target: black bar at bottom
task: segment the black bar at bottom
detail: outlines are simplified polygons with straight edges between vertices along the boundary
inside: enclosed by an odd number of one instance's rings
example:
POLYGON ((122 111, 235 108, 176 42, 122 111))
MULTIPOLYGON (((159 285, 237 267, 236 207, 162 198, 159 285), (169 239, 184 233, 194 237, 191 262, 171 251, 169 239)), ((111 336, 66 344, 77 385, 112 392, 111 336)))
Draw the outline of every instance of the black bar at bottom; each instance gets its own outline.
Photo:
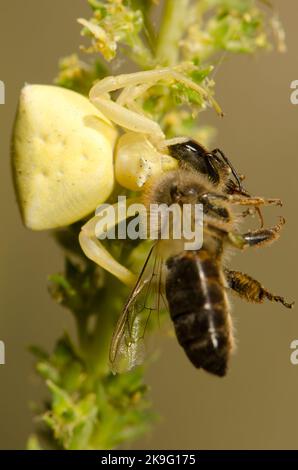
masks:
POLYGON ((142 465, 169 465, 200 466, 210 463, 252 463, 259 462, 263 463, 294 462, 298 462, 298 451, 234 451, 188 450, 170 451, 164 450, 148 451, 144 450, 140 451, 57 451, 34 451, 2 450, 0 453, 0 468, 4 468, 3 463, 7 462, 10 464, 14 462, 21 468, 24 463, 37 464, 69 463, 74 463, 82 465, 89 470, 102 466, 103 468, 108 465, 120 465, 129 468, 136 468, 142 465))

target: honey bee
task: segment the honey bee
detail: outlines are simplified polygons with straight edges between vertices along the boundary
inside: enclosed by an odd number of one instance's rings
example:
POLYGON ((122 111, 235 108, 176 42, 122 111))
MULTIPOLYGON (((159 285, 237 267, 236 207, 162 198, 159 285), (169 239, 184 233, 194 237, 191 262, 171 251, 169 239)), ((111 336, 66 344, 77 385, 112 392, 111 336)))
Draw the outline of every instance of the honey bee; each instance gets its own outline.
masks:
POLYGON ((230 248, 241 249, 263 246, 278 239, 285 220, 281 217, 278 224, 270 228, 264 228, 260 207, 267 205, 281 205, 280 199, 268 199, 250 196, 242 185, 243 177, 239 176, 229 160, 219 148, 209 152, 197 142, 190 140, 169 147, 170 155, 180 162, 178 169, 165 173, 149 185, 144 197, 149 210, 152 203, 170 205, 175 203, 181 206, 198 204, 203 204, 203 243, 200 250, 184 250, 182 240, 157 240, 150 250, 142 271, 125 305, 115 330, 110 349, 110 359, 113 368, 117 369, 122 357, 126 356, 127 368, 132 367, 140 362, 140 345, 152 311, 159 310, 162 302, 167 306, 174 326, 177 339, 193 365, 217 376, 226 376, 230 356, 234 346, 233 329, 227 292, 231 290, 249 302, 261 303, 266 299, 280 303, 290 309, 294 304, 287 303, 284 298, 273 294, 263 287, 261 283, 244 273, 228 269, 226 265, 226 253, 230 248), (258 212, 262 223, 259 229, 242 233, 237 230, 241 218, 252 213, 254 209, 258 212), (157 294, 157 301, 154 306, 148 307, 147 302, 153 285, 157 294), (238 215, 235 210, 236 206, 250 208, 238 215))

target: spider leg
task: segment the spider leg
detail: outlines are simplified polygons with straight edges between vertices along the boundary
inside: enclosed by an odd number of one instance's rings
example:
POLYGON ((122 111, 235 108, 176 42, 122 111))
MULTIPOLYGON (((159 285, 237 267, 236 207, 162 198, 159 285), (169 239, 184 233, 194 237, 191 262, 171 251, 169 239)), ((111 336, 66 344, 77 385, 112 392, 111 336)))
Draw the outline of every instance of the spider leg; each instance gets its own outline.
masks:
POLYGON ((137 132, 149 135, 154 142, 163 144, 165 136, 159 125, 154 121, 139 113, 125 107, 126 104, 133 108, 128 92, 132 92, 132 100, 134 100, 150 87, 154 85, 161 80, 173 80, 182 83, 210 101, 220 114, 221 110, 210 94, 202 87, 172 68, 161 68, 155 70, 139 72, 107 77, 95 84, 91 90, 89 96, 92 103, 109 119, 124 128, 137 132), (115 103, 110 98, 110 93, 120 89, 124 89, 115 103), (129 91, 124 90, 129 87, 129 91))
MULTIPOLYGON (((101 214, 100 211, 82 227, 79 237, 79 241, 82 249, 86 256, 104 269, 112 274, 125 284, 129 286, 133 285, 136 281, 136 276, 114 258, 112 256, 99 240, 101 234, 108 231, 114 226, 129 217, 133 215, 132 211, 128 211, 119 210, 119 203, 117 203, 112 207, 115 211, 115 217, 109 224, 105 226, 105 231, 101 230, 101 232, 97 229, 101 214)), ((135 199, 126 200, 127 208, 128 209, 134 204, 137 206, 135 199)), ((135 215, 138 211, 136 206, 135 215)))

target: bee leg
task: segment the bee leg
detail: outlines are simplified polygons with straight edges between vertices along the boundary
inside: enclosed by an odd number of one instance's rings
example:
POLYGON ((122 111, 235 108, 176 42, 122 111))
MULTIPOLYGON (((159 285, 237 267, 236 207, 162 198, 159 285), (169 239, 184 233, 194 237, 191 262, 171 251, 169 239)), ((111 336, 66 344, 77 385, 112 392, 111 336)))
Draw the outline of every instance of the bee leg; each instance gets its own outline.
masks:
POLYGON ((259 229, 255 231, 250 231, 243 234, 231 231, 229 231, 226 221, 217 219, 211 216, 204 214, 204 222, 206 229, 217 232, 222 234, 230 244, 239 249, 244 249, 250 247, 260 247, 269 244, 273 242, 279 238, 281 229, 285 223, 285 219, 281 216, 279 223, 274 226, 270 228, 264 229, 259 229))
POLYGON ((243 197, 239 195, 228 195, 228 200, 231 204, 249 206, 257 206, 257 207, 261 205, 271 205, 282 206, 282 202, 280 199, 272 198, 266 199, 268 198, 254 197, 243 197))
POLYGON ((250 208, 247 209, 241 213, 241 217, 245 218, 249 216, 253 216, 254 214, 254 209, 250 208))
POLYGON ((227 233, 228 242, 237 248, 242 249, 249 247, 260 247, 271 243, 278 239, 280 235, 279 233, 282 227, 285 223, 285 219, 282 217, 280 217, 280 222, 274 226, 270 228, 266 229, 261 229, 254 231, 250 231, 243 234, 239 234, 235 232, 231 232, 227 233))
POLYGON ((250 231, 246 233, 241 235, 241 236, 245 242, 245 245, 251 247, 255 246, 260 247, 269 244, 273 242, 279 238, 281 229, 285 223, 285 219, 281 216, 279 223, 274 226, 270 228, 265 229, 261 229, 254 231, 250 231))
POLYGON ((285 301, 284 297, 278 296, 273 294, 264 288, 261 283, 250 276, 246 274, 239 271, 234 271, 225 269, 225 276, 229 287, 240 297, 245 299, 250 302, 257 303, 263 303, 265 299, 267 299, 273 302, 278 302, 283 304, 287 308, 292 308, 295 302, 289 303, 285 301))
POLYGON ((236 194, 227 195, 215 193, 205 193, 200 198, 203 203, 205 202, 212 203, 212 201, 225 201, 236 205, 251 206, 272 205, 282 206, 282 202, 280 199, 272 198, 266 199, 266 198, 235 195, 236 194))
POLYGON ((207 199, 204 203, 204 211, 210 212, 210 213, 220 217, 220 219, 225 220, 227 223, 229 220, 230 219, 228 210, 222 205, 219 205, 209 202, 207 199))
POLYGON ((273 199, 253 198, 244 190, 236 189, 236 186, 232 180, 230 180, 232 184, 229 195, 226 195, 214 193, 206 193, 201 196, 201 202, 207 206, 212 204, 212 201, 218 201, 216 202, 225 201, 234 204, 249 206, 253 206, 253 210, 249 207, 243 214, 243 217, 257 213, 260 221, 261 229, 264 225, 263 215, 259 206, 262 205, 274 204, 275 205, 283 205, 279 199, 273 199))
POLYGON ((241 216, 241 217, 245 218, 249 216, 250 216, 254 217, 256 213, 260 222, 260 228, 263 228, 264 226, 264 220, 262 212, 260 208, 261 207, 255 206, 253 207, 249 207, 240 214, 241 216))
POLYGON ((218 233, 225 237, 229 237, 230 233, 231 234, 231 238, 230 243, 234 244, 233 241, 233 235, 238 236, 236 237, 241 236, 241 234, 237 234, 233 232, 230 232, 230 230, 229 221, 222 218, 221 219, 217 217, 217 218, 211 215, 204 214, 203 217, 204 228, 208 231, 218 233))

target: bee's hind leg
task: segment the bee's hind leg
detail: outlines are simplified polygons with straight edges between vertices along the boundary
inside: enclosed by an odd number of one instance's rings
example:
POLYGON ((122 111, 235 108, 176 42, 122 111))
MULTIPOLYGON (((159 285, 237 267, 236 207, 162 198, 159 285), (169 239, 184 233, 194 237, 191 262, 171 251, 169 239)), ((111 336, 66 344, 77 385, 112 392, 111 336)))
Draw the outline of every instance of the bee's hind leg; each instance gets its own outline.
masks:
POLYGON ((245 299, 250 302, 257 303, 263 303, 265 299, 267 299, 273 302, 278 302, 283 304, 287 308, 292 308, 295 302, 289 303, 285 301, 284 297, 278 296, 273 294, 264 288, 261 283, 248 275, 239 271, 234 271, 225 269, 225 276, 229 287, 240 297, 245 299))

